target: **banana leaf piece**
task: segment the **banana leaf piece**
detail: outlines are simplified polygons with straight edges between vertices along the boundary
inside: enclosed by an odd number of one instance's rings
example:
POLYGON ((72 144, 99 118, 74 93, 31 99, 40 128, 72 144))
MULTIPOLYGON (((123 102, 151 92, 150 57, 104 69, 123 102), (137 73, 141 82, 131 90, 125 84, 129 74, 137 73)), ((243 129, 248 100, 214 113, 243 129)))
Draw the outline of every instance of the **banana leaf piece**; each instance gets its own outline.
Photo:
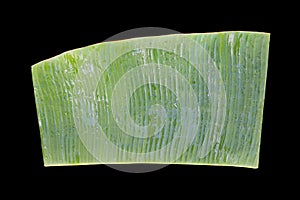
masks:
POLYGON ((101 43, 69 51, 38 63, 32 66, 32 75, 40 132, 44 166, 71 165, 143 163, 237 166, 253 168, 258 168, 260 143, 270 35, 268 33, 233 31, 228 32, 183 34, 148 37, 101 43))

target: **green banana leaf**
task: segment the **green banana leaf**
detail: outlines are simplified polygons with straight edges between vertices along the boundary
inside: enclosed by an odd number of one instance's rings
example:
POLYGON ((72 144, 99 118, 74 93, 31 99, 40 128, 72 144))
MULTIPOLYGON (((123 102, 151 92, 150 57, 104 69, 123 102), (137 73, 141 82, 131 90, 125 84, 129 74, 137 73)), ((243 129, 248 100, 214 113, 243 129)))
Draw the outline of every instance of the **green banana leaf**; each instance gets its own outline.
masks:
POLYGON ((260 143, 270 35, 266 33, 234 31, 235 32, 224 32, 196 34, 179 34, 139 38, 101 43, 69 51, 31 66, 44 163, 45 166, 98 164, 153 163, 166 164, 180 164, 236 166, 254 168, 258 168, 260 143))

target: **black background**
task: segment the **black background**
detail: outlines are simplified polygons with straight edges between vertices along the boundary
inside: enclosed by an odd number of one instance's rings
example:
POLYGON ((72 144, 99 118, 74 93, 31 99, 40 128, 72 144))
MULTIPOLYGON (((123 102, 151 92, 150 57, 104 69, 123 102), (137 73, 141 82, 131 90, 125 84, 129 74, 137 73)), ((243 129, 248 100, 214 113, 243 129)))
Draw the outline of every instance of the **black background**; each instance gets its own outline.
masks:
MULTIPOLYGON (((9 94, 18 96, 8 100, 14 104, 6 118, 10 127, 8 135, 12 138, 6 141, 4 145, 10 146, 3 154, 8 156, 4 165, 9 169, 3 173, 9 175, 10 187, 20 186, 24 187, 29 186, 34 190, 38 187, 47 185, 56 190, 63 190, 67 187, 74 186, 73 190, 79 190, 87 185, 91 185, 89 181, 95 181, 96 185, 104 183, 109 187, 126 187, 139 188, 147 193, 155 193, 155 191, 180 192, 185 185, 194 192, 202 192, 200 188, 228 187, 228 190, 222 194, 231 196, 233 188, 238 187, 250 196, 249 190, 259 191, 263 190, 274 191, 284 183, 278 179, 285 178, 293 178, 282 168, 287 164, 283 146, 286 141, 282 135, 289 134, 282 121, 284 108, 282 107, 279 99, 288 92, 282 89, 282 81, 287 73, 280 70, 284 68, 289 69, 288 61, 278 56, 287 54, 287 48, 283 40, 285 30, 290 30, 289 22, 294 19, 292 11, 287 15, 282 14, 291 8, 280 5, 264 6, 260 3, 253 2, 248 4, 230 3, 211 5, 199 5, 183 2, 170 6, 164 6, 159 3, 150 7, 147 2, 129 8, 115 1, 115 5, 106 5, 102 4, 85 6, 81 5, 76 9, 58 4, 35 5, 37 8, 19 4, 18 9, 13 9, 14 12, 6 16, 4 22, 7 27, 2 31, 8 35, 3 39, 10 44, 7 50, 12 57, 7 68, 15 75, 6 77, 10 80, 14 79, 17 84, 4 84, 9 94), (158 171, 142 174, 131 174, 117 171, 104 165, 64 167, 44 167, 43 165, 38 125, 31 76, 31 65, 43 60, 72 49, 98 43, 120 32, 139 27, 162 27, 176 30, 183 33, 224 31, 237 30, 270 32, 271 36, 267 85, 265 103, 259 169, 253 169, 226 167, 172 165, 158 171), (177 189, 166 189, 171 182, 177 189), (143 187, 149 181, 154 184, 143 187), (130 181, 134 181, 133 185, 129 185, 130 181), (13 156, 8 153, 13 151, 13 156)), ((50 193, 51 189, 45 189, 45 193, 50 193)))

